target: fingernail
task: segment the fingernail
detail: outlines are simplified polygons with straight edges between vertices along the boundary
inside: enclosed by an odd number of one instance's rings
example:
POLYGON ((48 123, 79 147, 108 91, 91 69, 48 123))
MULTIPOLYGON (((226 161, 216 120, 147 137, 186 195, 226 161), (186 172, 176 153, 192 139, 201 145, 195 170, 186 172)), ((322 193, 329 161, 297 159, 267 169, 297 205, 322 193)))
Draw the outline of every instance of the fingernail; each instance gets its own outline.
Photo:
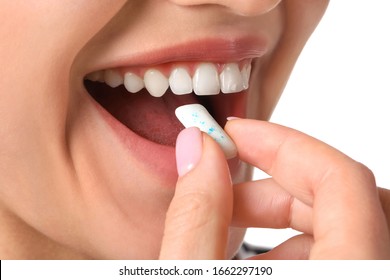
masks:
POLYGON ((231 116, 227 117, 228 122, 229 121, 234 120, 240 120, 241 118, 233 116, 231 116))
POLYGON ((180 177, 185 175, 195 167, 200 160, 202 155, 202 146, 203 139, 201 131, 196 127, 192 127, 182 130, 179 134, 176 143, 176 158, 177 170, 180 177))

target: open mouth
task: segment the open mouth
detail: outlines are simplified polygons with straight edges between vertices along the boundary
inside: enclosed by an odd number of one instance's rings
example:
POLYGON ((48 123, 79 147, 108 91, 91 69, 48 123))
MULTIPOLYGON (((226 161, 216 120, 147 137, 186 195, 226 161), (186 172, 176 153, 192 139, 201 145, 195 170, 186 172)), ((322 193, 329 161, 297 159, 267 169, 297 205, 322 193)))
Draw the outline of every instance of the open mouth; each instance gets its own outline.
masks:
POLYGON ((92 97, 115 118, 133 132, 146 139, 167 146, 174 146, 178 134, 183 128, 182 124, 178 121, 175 115, 175 109, 182 105, 194 103, 202 104, 223 128, 228 116, 245 117, 246 97, 245 92, 249 86, 252 59, 245 59, 237 62, 222 63, 208 62, 192 62, 184 63, 174 62, 145 67, 127 67, 97 71, 87 75, 85 79, 85 87, 92 97))

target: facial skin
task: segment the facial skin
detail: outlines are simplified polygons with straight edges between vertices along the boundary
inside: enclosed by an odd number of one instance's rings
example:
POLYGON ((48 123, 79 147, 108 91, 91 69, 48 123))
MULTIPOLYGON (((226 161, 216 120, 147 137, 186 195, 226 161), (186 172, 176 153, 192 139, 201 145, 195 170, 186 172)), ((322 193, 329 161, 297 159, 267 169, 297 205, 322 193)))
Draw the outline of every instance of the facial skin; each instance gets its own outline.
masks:
MULTIPOLYGON (((3 20, 0 29, 0 55, 2 62, 0 81, 0 114, 2 122, 0 129, 0 217, 2 228, 0 235, 0 258, 77 258, 118 259, 153 259, 159 256, 166 213, 173 195, 177 179, 173 148, 167 150, 166 155, 160 162, 141 160, 136 151, 140 150, 141 142, 126 142, 126 132, 102 110, 86 91, 83 82, 87 73, 116 67, 147 66, 155 56, 161 58, 167 50, 198 41, 223 40, 224 44, 239 45, 241 38, 262 38, 266 43, 266 53, 253 59, 250 87, 244 99, 242 116, 265 120, 269 118, 300 52, 325 10, 328 1, 311 0, 295 1, 235 1, 231 0, 197 1, 156 1, 91 0, 73 1, 17 1, 3 1, 0 5, 0 16, 3 20)), ((232 228, 227 256, 231 258, 241 241, 245 230, 232 228)), ((241 165, 238 171, 232 173, 233 181, 240 182, 250 177, 250 167, 241 165)), ((194 60, 200 62, 210 60, 206 52, 194 60)), ((205 48, 215 52, 211 43, 204 43, 205 48)), ((233 48, 229 53, 238 57, 241 53, 233 48)), ((185 51, 179 47, 178 58, 185 51)), ((229 61, 228 57, 219 60, 229 61)))

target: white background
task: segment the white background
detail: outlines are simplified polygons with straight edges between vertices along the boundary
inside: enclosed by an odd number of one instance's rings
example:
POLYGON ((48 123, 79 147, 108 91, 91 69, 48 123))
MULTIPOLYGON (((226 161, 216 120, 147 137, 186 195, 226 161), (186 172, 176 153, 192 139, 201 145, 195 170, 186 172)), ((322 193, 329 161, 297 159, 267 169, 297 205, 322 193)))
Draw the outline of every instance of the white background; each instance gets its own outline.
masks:
MULTIPOLYGON (((378 186, 390 188, 390 82, 390 14, 390 0, 331 0, 326 14, 300 56, 289 82, 273 115, 271 121, 297 129, 315 137, 333 146, 366 165, 375 173, 378 186)), ((267 247, 274 247, 296 232, 290 230, 278 230, 250 229, 246 237, 249 243, 267 247)), ((254 177, 262 178, 261 172, 257 172, 254 177)))

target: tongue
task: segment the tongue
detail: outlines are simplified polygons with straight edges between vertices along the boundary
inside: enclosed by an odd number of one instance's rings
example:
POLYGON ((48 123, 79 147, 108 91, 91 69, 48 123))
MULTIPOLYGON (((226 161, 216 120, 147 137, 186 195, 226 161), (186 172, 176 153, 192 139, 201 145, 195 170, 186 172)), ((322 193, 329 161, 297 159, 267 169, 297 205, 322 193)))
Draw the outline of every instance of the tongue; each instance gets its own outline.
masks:
POLYGON ((152 97, 145 89, 137 93, 130 93, 122 86, 114 89, 103 84, 93 83, 88 83, 87 87, 92 96, 109 112, 117 119, 134 132, 143 137, 157 143, 174 147, 178 133, 183 129, 182 125, 177 119, 174 112, 177 107, 186 104, 195 103, 199 102, 193 94, 178 96, 168 90, 163 97, 159 98, 152 97))

